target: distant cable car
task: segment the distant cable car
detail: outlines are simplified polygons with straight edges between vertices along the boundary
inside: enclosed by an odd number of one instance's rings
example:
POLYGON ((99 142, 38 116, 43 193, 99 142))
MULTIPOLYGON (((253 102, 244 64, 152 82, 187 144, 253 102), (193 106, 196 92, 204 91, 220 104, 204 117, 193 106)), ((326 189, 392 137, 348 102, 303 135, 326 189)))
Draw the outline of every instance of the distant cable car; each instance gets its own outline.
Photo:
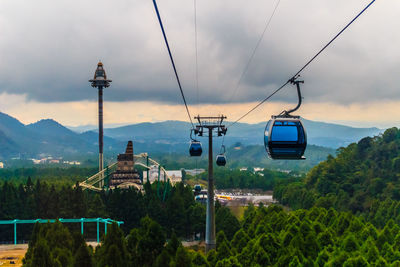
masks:
POLYGON ((223 148, 223 153, 218 154, 216 158, 216 162, 217 166, 225 166, 226 164, 225 148, 224 144, 223 146, 222 144, 221 151, 223 148))
POLYGON ((299 83, 304 83, 304 81, 296 81, 292 78, 291 83, 296 84, 299 100, 298 105, 293 109, 288 111, 284 111, 279 115, 275 116, 271 116, 271 120, 267 123, 264 134, 264 145, 269 157, 273 159, 292 159, 296 160, 301 159, 305 159, 304 154, 307 144, 307 138, 305 129, 301 121, 299 116, 289 115, 300 107, 302 100, 299 83))
POLYGON ((200 142, 195 140, 192 140, 190 146, 189 150, 190 156, 201 156, 202 152, 202 146, 200 142))
POLYGON ((192 156, 196 157, 201 156, 202 152, 202 146, 200 142, 192 138, 192 134, 193 130, 192 130, 190 135, 191 141, 189 149, 190 156, 192 156))

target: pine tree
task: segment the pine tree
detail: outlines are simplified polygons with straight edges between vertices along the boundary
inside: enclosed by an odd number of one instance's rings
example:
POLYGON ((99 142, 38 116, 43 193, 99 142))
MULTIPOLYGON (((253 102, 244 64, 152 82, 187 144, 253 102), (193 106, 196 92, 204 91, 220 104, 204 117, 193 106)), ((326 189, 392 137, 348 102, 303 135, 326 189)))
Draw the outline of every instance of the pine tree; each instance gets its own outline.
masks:
POLYGON ((209 265, 206 259, 202 253, 198 252, 196 252, 195 256, 193 258, 192 262, 193 266, 200 267, 209 267, 209 265))
POLYGON ((188 267, 192 266, 191 259, 186 250, 183 246, 179 246, 176 252, 175 261, 175 266, 178 267, 188 267))
POLYGON ((92 255, 89 252, 89 250, 86 244, 81 244, 81 245, 77 250, 74 257, 74 261, 73 266, 76 267, 92 267, 93 265, 92 255))

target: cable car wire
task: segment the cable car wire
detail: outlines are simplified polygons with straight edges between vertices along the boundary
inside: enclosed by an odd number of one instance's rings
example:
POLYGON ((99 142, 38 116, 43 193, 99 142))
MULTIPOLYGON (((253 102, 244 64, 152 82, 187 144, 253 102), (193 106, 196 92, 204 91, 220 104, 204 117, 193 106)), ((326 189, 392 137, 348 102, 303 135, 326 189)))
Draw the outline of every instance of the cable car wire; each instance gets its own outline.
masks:
POLYGON ((199 105, 199 89, 198 70, 198 50, 197 31, 197 5, 196 0, 194 0, 194 23, 195 41, 195 69, 196 83, 197 101, 197 105, 199 105))
POLYGON ((177 81, 185 107, 192 126, 193 129, 194 127, 194 126, 189 110, 186 100, 181 84, 177 71, 174 61, 169 45, 165 31, 163 25, 159 12, 156 0, 153 0, 154 7, 157 15, 158 19, 162 32, 164 39, 169 55, 171 62, 177 81))
POLYGON ((283 88, 294 79, 298 77, 301 72, 306 68, 332 43, 345 31, 348 27, 362 15, 376 0, 373 0, 360 12, 333 38, 316 54, 297 72, 290 79, 277 89, 274 92, 264 99, 254 107, 247 112, 238 119, 229 125, 228 127, 230 127, 234 125, 245 117, 260 106, 283 88))
POLYGON ((279 5, 281 0, 278 0, 275 6, 271 15, 267 21, 267 22, 260 37, 255 46, 249 59, 246 64, 240 77, 233 93, 229 101, 227 102, 231 102, 234 97, 235 97, 241 83, 254 57, 257 50, 260 45, 269 26, 274 16, 279 5))
MULTIPOLYGON (((197 104, 197 111, 199 114, 199 90, 198 71, 198 53, 197 34, 197 5, 196 0, 194 0, 194 24, 195 50, 195 71, 196 81, 195 79, 196 84, 196 88, 197 104)), ((195 167, 197 171, 198 163, 198 159, 196 156, 195 161, 195 167)))

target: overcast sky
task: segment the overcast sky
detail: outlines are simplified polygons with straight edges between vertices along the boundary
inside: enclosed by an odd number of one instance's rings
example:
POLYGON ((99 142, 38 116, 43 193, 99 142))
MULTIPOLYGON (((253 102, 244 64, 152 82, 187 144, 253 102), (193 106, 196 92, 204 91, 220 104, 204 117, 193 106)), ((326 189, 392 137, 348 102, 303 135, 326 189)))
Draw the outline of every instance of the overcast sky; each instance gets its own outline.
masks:
MULTIPOLYGON (((175 119, 187 120, 165 46, 151 0, 87 0, 83 1, 51 0, 1 0, 0 8, 0 110, 28 123, 49 117, 69 125, 96 124, 96 106, 97 92, 87 82, 92 77, 98 60, 102 60, 112 84, 105 92, 105 123, 129 123, 175 119)), ((289 78, 364 7, 371 0, 281 0, 274 17, 236 93, 235 88, 246 64, 278 0, 197 0, 198 59, 199 91, 195 90, 195 75, 194 15, 193 0, 159 0, 159 7, 186 96, 192 112, 223 113, 233 120, 274 90, 289 78)), ((377 0, 375 4, 302 73, 304 102, 299 114, 311 119, 339 122, 350 125, 387 127, 400 125, 400 95, 399 90, 400 48, 400 0, 377 0)), ((296 101, 295 87, 288 86, 243 122, 265 121, 272 114, 291 107, 296 101)))

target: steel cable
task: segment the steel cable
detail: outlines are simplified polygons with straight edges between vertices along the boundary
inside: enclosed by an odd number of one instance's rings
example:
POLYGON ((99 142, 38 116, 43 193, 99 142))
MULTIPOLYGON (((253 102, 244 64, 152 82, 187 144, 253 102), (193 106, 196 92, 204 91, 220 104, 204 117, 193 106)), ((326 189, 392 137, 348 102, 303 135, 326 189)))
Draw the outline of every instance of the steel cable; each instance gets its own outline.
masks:
POLYGON ((158 19, 162 32, 164 39, 169 55, 171 62, 177 81, 185 107, 193 129, 194 129, 194 126, 189 110, 186 100, 181 84, 177 71, 174 61, 169 45, 165 31, 163 25, 159 12, 156 0, 153 0, 154 7, 157 15, 158 19))
POLYGON ((373 0, 360 12, 333 38, 316 54, 295 74, 287 81, 281 86, 277 89, 274 92, 264 99, 254 107, 247 112, 238 119, 229 125, 228 127, 230 127, 234 125, 245 117, 264 103, 268 100, 274 95, 286 86, 292 80, 298 76, 305 68, 309 66, 312 61, 313 61, 334 41, 356 20, 377 0, 373 0))

